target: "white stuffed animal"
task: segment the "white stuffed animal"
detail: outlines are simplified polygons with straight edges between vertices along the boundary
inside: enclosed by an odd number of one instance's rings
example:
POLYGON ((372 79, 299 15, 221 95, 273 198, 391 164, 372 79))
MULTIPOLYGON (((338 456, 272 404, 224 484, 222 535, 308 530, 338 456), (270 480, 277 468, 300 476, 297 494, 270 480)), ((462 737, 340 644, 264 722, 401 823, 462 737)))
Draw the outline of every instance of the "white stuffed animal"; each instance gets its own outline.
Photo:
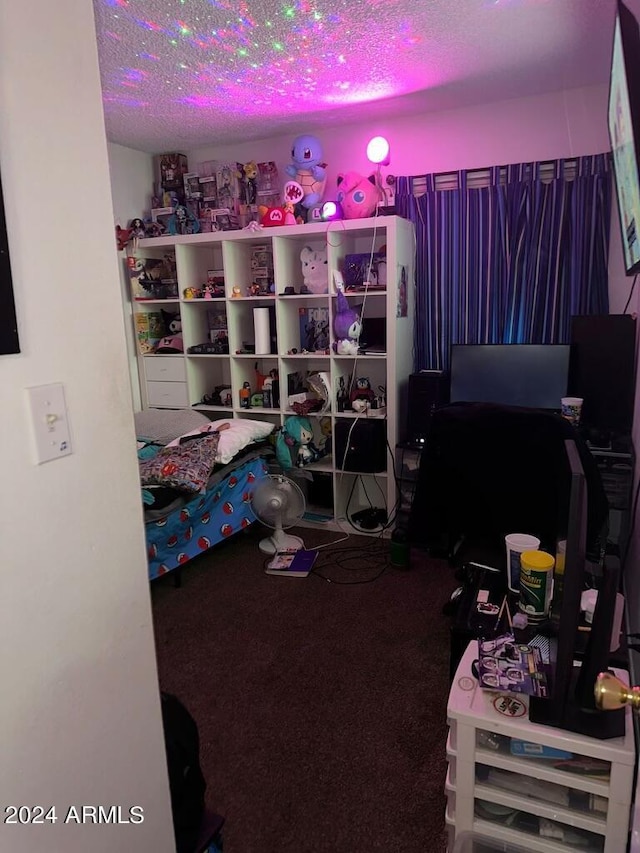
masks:
POLYGON ((328 293, 328 280, 327 249, 317 251, 305 245, 300 254, 304 284, 310 293, 321 294, 328 293))

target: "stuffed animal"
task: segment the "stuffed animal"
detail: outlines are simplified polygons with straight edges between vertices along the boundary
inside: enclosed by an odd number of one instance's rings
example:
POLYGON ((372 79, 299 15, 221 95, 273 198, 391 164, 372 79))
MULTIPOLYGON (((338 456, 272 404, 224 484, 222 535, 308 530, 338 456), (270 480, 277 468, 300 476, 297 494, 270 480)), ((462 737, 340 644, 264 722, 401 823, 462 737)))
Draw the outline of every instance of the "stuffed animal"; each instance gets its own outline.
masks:
POLYGON ((309 292, 316 294, 321 294, 328 293, 328 271, 327 248, 316 251, 306 245, 301 251, 300 256, 304 284, 309 292))
POLYGON ((297 222, 293 212, 293 205, 287 201, 282 207, 269 207, 262 205, 258 206, 258 213, 260 217, 260 225, 267 227, 272 227, 286 225, 296 225, 297 222))
POLYGON ((337 180, 338 191, 336 199, 342 209, 344 219, 354 219, 372 216, 378 203, 384 200, 384 196, 377 184, 375 173, 366 178, 357 172, 349 172, 345 174, 339 174, 337 180))
POLYGON ((128 243, 132 240, 133 234, 131 229, 122 229, 120 225, 116 225, 116 237, 117 247, 118 251, 123 251, 126 247, 128 243))
POLYGON ((355 380, 350 396, 350 400, 352 409, 357 412, 362 412, 371 407, 375 398, 375 394, 371 387, 369 379, 365 377, 360 377, 355 380))
POLYGON ((286 167, 286 173, 301 186, 304 194, 301 203, 304 208, 309 209, 320 202, 326 186, 326 164, 322 162, 323 154, 322 145, 316 137, 309 135, 301 135, 294 139, 291 154, 293 162, 286 167))
POLYGON ((337 291, 336 311, 333 318, 334 339, 333 348, 338 355, 357 355, 362 325, 359 314, 351 308, 342 290, 337 291))
POLYGON ((181 319, 179 313, 172 314, 169 312, 162 310, 165 330, 169 333, 160 340, 155 350, 158 353, 175 354, 184 352, 181 319))
POLYGON ((285 421, 276 438, 276 457, 284 470, 294 467, 301 467, 315 460, 314 454, 308 446, 312 441, 313 437, 312 425, 308 418, 297 416, 290 416, 285 421))

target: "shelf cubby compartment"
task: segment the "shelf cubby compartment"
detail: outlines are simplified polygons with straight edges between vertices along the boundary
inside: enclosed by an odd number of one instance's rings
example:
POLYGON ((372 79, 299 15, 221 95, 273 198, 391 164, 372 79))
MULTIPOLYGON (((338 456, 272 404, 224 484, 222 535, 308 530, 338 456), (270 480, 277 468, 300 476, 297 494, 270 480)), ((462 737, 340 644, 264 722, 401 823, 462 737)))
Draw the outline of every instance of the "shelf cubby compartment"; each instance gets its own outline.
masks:
POLYGON ((227 240, 223 240, 222 246, 225 275, 225 285, 227 297, 232 297, 234 288, 238 288, 241 297, 250 296, 248 290, 254 282, 264 286, 274 282, 273 263, 273 250, 272 241, 268 236, 248 232, 227 240), (255 262, 259 255, 263 255, 266 260, 264 264, 255 262))
MULTIPOLYGON (((393 508, 388 506, 387 477, 385 472, 372 474, 364 473, 341 472, 339 465, 340 460, 334 457, 334 462, 336 473, 335 491, 336 495, 336 513, 337 517, 345 520, 352 519, 353 515, 359 511, 374 507, 386 509, 389 514, 393 508)), ((380 533, 380 528, 370 531, 362 530, 363 533, 380 533)))
MULTIPOLYGON (((298 295, 304 283, 302 255, 303 251, 308 255, 308 264, 317 268, 324 267, 325 294, 329 292, 329 265, 327 261, 328 251, 325 233, 306 234, 302 229, 297 233, 285 236, 275 235, 273 240, 274 256, 274 269, 278 295, 283 295, 286 287, 293 287, 298 295), (305 251, 310 249, 310 254, 305 251)), ((315 275, 318 281, 323 282, 323 275, 316 270, 315 275)))
POLYGON ((281 359, 280 376, 280 406, 285 414, 295 414, 289 403, 289 397, 293 394, 302 393, 307 389, 305 383, 306 377, 312 373, 323 373, 328 389, 332 388, 331 379, 331 357, 314 354, 301 357, 289 356, 281 359))
MULTIPOLYGON (((205 397, 210 397, 218 386, 233 389, 231 378, 230 361, 229 356, 221 355, 187 355, 186 359, 187 365, 187 376, 190 400, 189 405, 201 408, 210 407, 211 404, 204 402, 205 397)), ((232 406, 236 402, 232 397, 232 406)), ((221 407, 225 407, 223 401, 221 407)), ((216 403, 215 408, 219 408, 216 403)))
POLYGON ((366 273, 370 274, 370 281, 377 283, 379 274, 381 283, 386 281, 386 260, 383 267, 378 262, 377 257, 387 244, 386 230, 373 227, 356 232, 344 231, 336 232, 332 231, 328 234, 329 256, 329 268, 338 270, 342 275, 346 284, 350 283, 349 272, 346 261, 347 256, 354 255, 362 255, 362 263, 364 271, 363 278, 366 273), (374 258, 369 271, 369 263, 373 252, 374 258))
POLYGON ((318 468, 314 465, 294 470, 292 478, 300 487, 305 497, 305 513, 302 521, 321 523, 326 523, 334 518, 334 500, 333 477, 332 473, 318 468))
MULTIPOLYGON (((225 300, 188 300, 181 303, 182 329, 186 354, 191 346, 210 343, 219 340, 223 344, 225 338, 228 351, 228 323, 225 300)), ((207 354, 228 355, 228 352, 209 353, 207 354)))
POLYGON ((179 296, 183 298, 186 288, 192 288, 200 291, 207 282, 207 274, 211 269, 219 274, 224 270, 223 264, 222 247, 219 243, 195 243, 188 245, 182 244, 176 245, 176 261, 179 286, 179 296))
MULTIPOLYGON (((333 359, 332 369, 334 398, 337 402, 338 394, 342 395, 344 389, 351 407, 351 400, 358 392, 358 382, 363 383, 362 394, 363 398, 372 397, 368 392, 372 391, 374 397, 378 398, 378 408, 373 409, 373 400, 370 408, 364 415, 368 417, 384 417, 386 410, 385 406, 379 407, 379 402, 386 398, 387 366, 384 357, 372 357, 360 356, 356 357, 340 356, 333 359)), ((336 406, 336 414, 353 415, 359 414, 346 407, 339 413, 336 406)))
POLYGON ((290 353, 294 348, 298 354, 313 355, 328 355, 330 351, 331 337, 331 318, 328 295, 316 296, 308 294, 281 298, 278 302, 278 338, 282 353, 290 353))
POLYGON ((266 406, 257 404, 254 400, 254 395, 260 393, 265 380, 269 385, 274 379, 278 379, 278 356, 267 356, 253 355, 240 357, 234 356, 232 360, 232 380, 234 392, 234 408, 239 405, 239 393, 245 382, 249 385, 251 392, 249 411, 272 412, 279 413, 281 407, 272 405, 266 406))
MULTIPOLYGON (((270 336, 271 350, 274 355, 278 352, 278 342, 276 330, 274 299, 267 298, 231 299, 227 301, 227 316, 229 335, 230 354, 237 355, 241 351, 255 347, 255 330, 253 309, 268 307, 270 316, 270 336)), ((249 351, 246 355, 253 355, 249 351)))

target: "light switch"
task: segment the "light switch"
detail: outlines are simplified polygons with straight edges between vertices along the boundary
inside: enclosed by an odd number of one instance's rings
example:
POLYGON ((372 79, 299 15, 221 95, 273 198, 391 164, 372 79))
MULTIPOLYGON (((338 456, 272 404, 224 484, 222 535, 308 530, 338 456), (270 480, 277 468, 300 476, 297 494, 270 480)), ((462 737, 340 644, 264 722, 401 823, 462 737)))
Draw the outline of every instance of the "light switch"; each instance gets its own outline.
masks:
POLYGON ((40 464, 72 453, 69 427, 63 387, 61 383, 26 388, 28 396, 34 442, 35 462, 40 464))

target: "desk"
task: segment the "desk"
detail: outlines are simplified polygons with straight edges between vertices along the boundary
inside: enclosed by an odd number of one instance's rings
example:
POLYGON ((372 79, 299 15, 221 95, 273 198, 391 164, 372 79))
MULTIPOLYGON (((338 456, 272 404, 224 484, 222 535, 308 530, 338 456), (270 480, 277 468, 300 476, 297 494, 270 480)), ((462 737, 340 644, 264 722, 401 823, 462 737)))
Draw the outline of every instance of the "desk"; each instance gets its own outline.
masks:
MULTIPOLYGON (((455 838, 464 832, 472 832, 537 853, 564 853, 573 846, 562 840, 562 833, 577 833, 582 839, 580 850, 620 853, 626 849, 629 828, 635 763, 636 759, 630 708, 626 712, 626 732, 624 737, 607 740, 597 740, 559 729, 529 723, 527 696, 481 690, 471 674, 471 665, 477 656, 477 643, 473 640, 463 655, 450 692, 447 710, 449 729, 447 744, 448 771, 445 786, 447 801, 446 822, 449 829, 449 850, 453 849, 455 838), (561 761, 512 754, 517 744, 523 741, 540 750, 545 747, 566 751, 591 762, 598 775, 584 775, 568 771, 561 761), (532 793, 538 782, 543 782, 543 795, 532 793), (516 816, 509 825, 505 822, 509 814, 516 816)), ((628 682, 627 674, 616 669, 616 674, 628 682)))

